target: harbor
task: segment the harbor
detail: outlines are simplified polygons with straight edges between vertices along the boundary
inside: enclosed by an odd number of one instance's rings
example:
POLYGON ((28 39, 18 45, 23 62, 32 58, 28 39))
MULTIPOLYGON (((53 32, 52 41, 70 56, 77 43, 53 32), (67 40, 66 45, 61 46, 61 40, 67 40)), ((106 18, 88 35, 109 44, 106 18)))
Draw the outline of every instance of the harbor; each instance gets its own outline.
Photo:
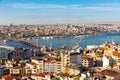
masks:
MULTIPOLYGON (((31 40, 24 40, 24 39, 17 41, 7 41, 5 42, 1 40, 0 43, 1 45, 5 46, 20 47, 34 49, 36 47, 41 47, 41 44, 43 47, 43 45, 54 48, 58 48, 63 45, 64 45, 68 48, 72 48, 71 47, 76 45, 76 41, 77 42, 83 37, 67 37, 65 38, 54 38, 50 39, 52 38, 47 39, 35 38, 29 39, 31 40)), ((120 32, 116 32, 118 33, 103 33, 96 36, 91 35, 89 36, 85 36, 81 41, 79 44, 80 47, 85 48, 86 48, 87 45, 95 45, 93 44, 97 45, 102 44, 107 41, 107 42, 111 42, 112 39, 114 39, 116 43, 118 43, 119 45, 120 41, 120 32)))

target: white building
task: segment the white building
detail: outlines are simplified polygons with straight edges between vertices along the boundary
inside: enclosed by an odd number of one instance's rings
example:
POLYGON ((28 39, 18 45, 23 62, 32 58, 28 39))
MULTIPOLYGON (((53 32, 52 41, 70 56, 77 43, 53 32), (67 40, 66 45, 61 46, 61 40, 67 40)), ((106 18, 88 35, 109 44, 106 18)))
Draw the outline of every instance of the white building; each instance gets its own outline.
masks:
POLYGON ((44 72, 54 72, 54 63, 47 61, 45 61, 44 64, 44 72))
POLYGON ((108 68, 110 66, 109 63, 110 65, 108 57, 104 55, 102 59, 103 63, 103 68, 108 68))
POLYGON ((87 49, 89 49, 98 48, 98 45, 87 45, 87 49))
POLYGON ((35 75, 31 75, 31 78, 35 80, 50 80, 50 75, 48 74, 33 74, 35 75))

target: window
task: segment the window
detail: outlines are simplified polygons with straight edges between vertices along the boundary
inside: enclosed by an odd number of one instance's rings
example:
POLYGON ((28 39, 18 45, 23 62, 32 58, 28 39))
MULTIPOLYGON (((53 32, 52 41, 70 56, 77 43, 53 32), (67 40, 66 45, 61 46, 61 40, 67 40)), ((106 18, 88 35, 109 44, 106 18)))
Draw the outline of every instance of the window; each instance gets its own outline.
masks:
POLYGON ((33 71, 36 72, 36 70, 33 71))

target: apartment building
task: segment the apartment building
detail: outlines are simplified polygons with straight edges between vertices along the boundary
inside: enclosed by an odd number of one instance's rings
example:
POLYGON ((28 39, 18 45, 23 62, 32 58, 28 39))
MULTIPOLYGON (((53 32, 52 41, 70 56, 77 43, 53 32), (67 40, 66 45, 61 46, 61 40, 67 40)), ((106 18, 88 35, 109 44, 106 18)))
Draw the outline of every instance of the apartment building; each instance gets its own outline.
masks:
POLYGON ((82 65, 86 67, 92 67, 94 64, 93 58, 87 55, 84 55, 81 57, 82 61, 82 65))

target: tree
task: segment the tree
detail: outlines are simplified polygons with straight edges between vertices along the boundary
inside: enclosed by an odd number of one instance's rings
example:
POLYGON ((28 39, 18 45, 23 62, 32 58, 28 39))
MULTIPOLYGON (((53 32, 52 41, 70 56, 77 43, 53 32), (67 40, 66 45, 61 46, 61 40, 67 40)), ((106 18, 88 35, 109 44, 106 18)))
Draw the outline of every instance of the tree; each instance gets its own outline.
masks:
POLYGON ((53 80, 60 80, 60 78, 55 76, 54 76, 50 79, 53 80))

